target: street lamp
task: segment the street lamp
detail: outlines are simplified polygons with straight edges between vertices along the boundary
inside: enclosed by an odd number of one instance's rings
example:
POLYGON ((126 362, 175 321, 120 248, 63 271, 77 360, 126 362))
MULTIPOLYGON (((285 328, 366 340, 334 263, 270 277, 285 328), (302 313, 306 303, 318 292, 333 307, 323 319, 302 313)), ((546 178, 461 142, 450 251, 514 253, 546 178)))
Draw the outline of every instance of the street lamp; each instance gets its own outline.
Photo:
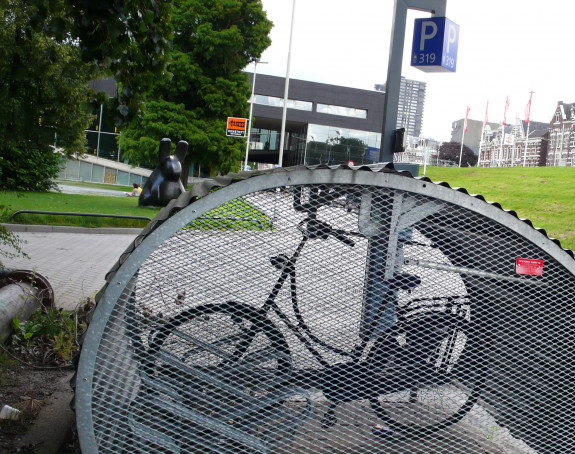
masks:
POLYGON ((263 62, 256 58, 251 58, 249 61, 254 63, 254 71, 253 75, 252 88, 250 102, 250 107, 248 123, 247 139, 245 156, 244 169, 245 171, 247 168, 248 158, 250 141, 251 137, 252 116, 253 112, 253 105, 255 101, 255 85, 257 70, 257 64, 259 63, 263 64, 267 64, 267 62, 263 62))
POLYGON ((282 121, 280 137, 280 145, 278 161, 278 167, 283 167, 283 151, 285 140, 285 134, 287 111, 287 106, 289 87, 289 83, 291 60, 292 37, 293 35, 295 12, 296 0, 293 0, 292 7, 291 27, 290 30, 287 63, 284 92, 283 110, 282 117, 282 121))

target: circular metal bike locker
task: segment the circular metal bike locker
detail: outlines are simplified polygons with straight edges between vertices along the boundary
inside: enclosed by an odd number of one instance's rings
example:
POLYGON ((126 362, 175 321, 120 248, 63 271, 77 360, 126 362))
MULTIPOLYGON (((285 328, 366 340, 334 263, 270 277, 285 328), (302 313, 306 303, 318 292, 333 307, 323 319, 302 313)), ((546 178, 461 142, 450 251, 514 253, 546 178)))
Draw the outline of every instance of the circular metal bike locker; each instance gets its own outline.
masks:
POLYGON ((305 167, 233 175, 204 182, 163 209, 123 255, 107 277, 84 342, 75 381, 77 430, 82 453, 376 453, 534 453, 573 452, 573 399, 569 376, 573 366, 573 298, 575 287, 573 254, 516 214, 464 191, 384 167, 305 167))

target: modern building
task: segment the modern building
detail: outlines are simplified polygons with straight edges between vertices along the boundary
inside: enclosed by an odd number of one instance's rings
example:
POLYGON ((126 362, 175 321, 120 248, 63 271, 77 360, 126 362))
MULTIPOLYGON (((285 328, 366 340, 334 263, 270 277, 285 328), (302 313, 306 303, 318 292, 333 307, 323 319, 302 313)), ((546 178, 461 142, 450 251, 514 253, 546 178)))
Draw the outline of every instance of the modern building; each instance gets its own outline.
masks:
MULTIPOLYGON (((287 105, 283 161, 283 166, 323 164, 346 164, 350 161, 357 165, 378 162, 383 120, 384 92, 351 88, 294 79, 290 79, 287 105)), ((285 78, 260 74, 256 76, 252 131, 248 162, 278 164, 285 83, 285 78)))
MULTIPOLYGON (((421 135, 426 88, 426 82, 407 79, 402 76, 401 79, 399 100, 397 122, 397 128, 405 127, 408 135, 414 137, 418 137, 421 135)), ((376 84, 375 87, 376 90, 385 92, 386 88, 386 84, 376 84)))
MULTIPOLYGON (((286 114, 285 135, 282 166, 351 163, 358 165, 379 162, 385 93, 379 90, 365 90, 294 79, 290 79, 286 114)), ((257 74, 256 79, 248 162, 262 167, 278 164, 285 85, 285 77, 257 74)), ((104 105, 97 113, 97 119, 87 132, 88 142, 88 154, 122 162, 122 154, 117 145, 116 138, 117 134, 106 121, 106 109, 104 105)), ((105 91, 110 96, 115 96, 116 87, 113 79, 103 79, 92 84, 97 91, 105 91)), ((418 101, 417 114, 422 113, 423 101, 423 96, 418 101)), ((252 88, 253 73, 249 73, 249 84, 252 88)), ((395 162, 407 162, 399 157, 395 162)), ((408 106, 405 110, 411 112, 412 108, 408 106)), ((416 122, 420 129, 421 120, 416 122)))
MULTIPOLYGON (((467 131, 464 132, 465 119, 463 118, 453 122, 452 123, 451 142, 456 142, 461 143, 463 137, 463 143, 467 146, 477 155, 479 151, 484 121, 473 120, 468 118, 467 125, 467 131)), ((500 126, 496 123, 488 123, 485 129, 495 130, 500 126)))

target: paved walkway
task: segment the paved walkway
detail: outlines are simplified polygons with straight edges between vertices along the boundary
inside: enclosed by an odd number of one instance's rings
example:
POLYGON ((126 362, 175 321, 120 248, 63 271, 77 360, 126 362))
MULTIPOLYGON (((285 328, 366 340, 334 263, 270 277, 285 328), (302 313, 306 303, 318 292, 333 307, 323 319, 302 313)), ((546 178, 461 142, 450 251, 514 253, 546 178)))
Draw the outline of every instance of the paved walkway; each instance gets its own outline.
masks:
POLYGON ((22 241, 27 241, 21 247, 30 257, 30 259, 20 257, 12 259, 2 258, 5 268, 34 270, 46 277, 54 289, 57 307, 73 310, 83 298, 94 297, 97 292, 105 283, 105 276, 123 252, 138 234, 139 229, 94 229, 41 226, 7 225, 8 229, 14 231, 22 241))
POLYGON ((58 186, 59 190, 63 193, 73 194, 94 195, 104 196, 119 197, 126 197, 126 192, 122 191, 108 189, 104 189, 88 187, 70 185, 59 183, 58 186))

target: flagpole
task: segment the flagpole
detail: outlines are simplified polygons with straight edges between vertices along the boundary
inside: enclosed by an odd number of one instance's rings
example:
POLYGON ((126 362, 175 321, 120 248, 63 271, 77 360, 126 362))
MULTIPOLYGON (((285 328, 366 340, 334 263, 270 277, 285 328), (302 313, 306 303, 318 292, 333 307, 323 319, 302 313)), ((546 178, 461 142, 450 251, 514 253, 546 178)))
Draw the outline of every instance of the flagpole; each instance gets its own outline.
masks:
POLYGON ((486 112, 484 123, 482 129, 481 137, 480 142, 478 157, 477 167, 480 167, 480 162, 481 154, 484 138, 484 133, 488 118, 488 109, 489 101, 487 101, 486 112))
POLYGON ((498 163, 498 167, 501 167, 501 162, 503 155, 503 144, 505 136, 506 117, 509 105, 509 101, 507 96, 506 101, 504 113, 504 117, 502 125, 502 132, 500 144, 500 149, 498 163))
MULTIPOLYGON (((517 129, 515 126, 512 131, 513 135, 513 143, 511 155, 511 167, 515 166, 514 165, 514 161, 516 150, 515 141, 516 143, 516 133, 517 129)), ((517 116, 516 118, 516 122, 518 120, 517 116)))
POLYGON ((505 125, 503 122, 502 128, 502 132, 500 140, 500 148, 498 156, 498 167, 501 167, 501 162, 503 150, 503 144, 505 132, 505 125))
POLYGON ((526 162, 528 147, 528 139, 530 124, 530 122, 527 122, 527 131, 525 139, 525 148, 524 153, 523 166, 526 167, 526 162))
POLYGON ((462 139, 460 151, 459 168, 461 167, 462 156, 463 146, 464 139, 465 135, 465 130, 464 130, 462 135, 462 139))
POLYGON ((465 133, 467 129, 468 114, 470 109, 471 108, 467 107, 466 112, 466 116, 465 118, 463 131, 462 136, 460 152, 459 163, 459 168, 461 167, 462 157, 463 148, 464 142, 465 133))
POLYGON ((480 167, 480 162, 481 154, 483 143, 483 138, 484 136, 485 124, 482 129, 481 137, 480 142, 479 150, 478 154, 478 158, 477 167, 480 167))
POLYGON ((526 162, 528 147, 528 140, 530 124, 530 111, 532 99, 533 89, 530 94, 530 98, 526 112, 527 116, 526 118, 527 126, 527 131, 525 139, 525 148, 524 153, 523 166, 526 167, 526 162))

